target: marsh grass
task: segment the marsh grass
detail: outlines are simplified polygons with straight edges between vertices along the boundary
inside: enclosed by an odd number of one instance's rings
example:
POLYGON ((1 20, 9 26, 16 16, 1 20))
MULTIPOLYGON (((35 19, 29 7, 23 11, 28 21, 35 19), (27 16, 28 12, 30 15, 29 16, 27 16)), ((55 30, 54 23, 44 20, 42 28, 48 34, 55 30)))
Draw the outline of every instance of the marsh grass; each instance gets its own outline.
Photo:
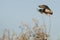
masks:
MULTIPOLYGON (((12 33, 11 38, 10 35, 10 31, 6 29, 3 33, 1 38, 0 39, 1 40, 47 40, 48 39, 48 35, 49 34, 45 33, 45 29, 44 25, 40 26, 38 24, 38 20, 37 22, 34 18, 33 20, 35 24, 33 27, 32 25, 32 31, 31 28, 30 29, 29 25, 25 24, 23 24, 25 29, 26 30, 21 33, 20 34, 21 35, 17 36, 19 34, 16 33, 12 33), (7 33, 7 34, 4 33, 8 32, 7 33), (37 24, 37 26, 35 25, 37 24)), ((22 25, 21 27, 23 27, 22 25)))

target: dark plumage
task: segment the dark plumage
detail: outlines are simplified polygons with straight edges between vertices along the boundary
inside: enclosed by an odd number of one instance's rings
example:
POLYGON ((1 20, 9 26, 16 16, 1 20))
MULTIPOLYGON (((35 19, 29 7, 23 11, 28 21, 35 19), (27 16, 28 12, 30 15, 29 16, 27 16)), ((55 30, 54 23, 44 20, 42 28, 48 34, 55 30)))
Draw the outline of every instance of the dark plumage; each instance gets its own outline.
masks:
POLYGON ((53 13, 50 8, 46 5, 41 5, 38 7, 43 9, 38 9, 39 12, 52 15, 53 13))

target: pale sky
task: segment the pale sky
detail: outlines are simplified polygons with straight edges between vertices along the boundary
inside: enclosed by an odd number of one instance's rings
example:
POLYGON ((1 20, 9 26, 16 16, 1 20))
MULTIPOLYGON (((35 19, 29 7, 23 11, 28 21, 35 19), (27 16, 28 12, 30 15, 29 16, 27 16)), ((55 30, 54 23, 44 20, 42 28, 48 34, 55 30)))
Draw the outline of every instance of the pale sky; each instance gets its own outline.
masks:
MULTIPOLYGON (((0 37, 1 36, 4 29, 6 28, 12 31, 14 31, 16 32, 19 33, 20 29, 18 28, 22 20, 23 22, 27 22, 29 25, 32 26, 32 18, 35 18, 39 20, 39 24, 42 24, 42 17, 41 17, 41 14, 37 11, 38 5, 45 4, 45 5, 48 5, 53 10, 53 15, 51 16, 51 21, 52 21, 52 27, 51 27, 51 40, 57 40, 58 38, 57 37, 60 37, 59 35, 60 35, 59 29, 60 30, 60 6, 59 3, 60 3, 60 0, 0 0, 0 37)), ((46 23, 48 25, 49 23, 48 17, 46 17, 47 15, 46 14, 44 18, 45 18, 46 23), (46 18, 45 17, 46 17, 46 18)))

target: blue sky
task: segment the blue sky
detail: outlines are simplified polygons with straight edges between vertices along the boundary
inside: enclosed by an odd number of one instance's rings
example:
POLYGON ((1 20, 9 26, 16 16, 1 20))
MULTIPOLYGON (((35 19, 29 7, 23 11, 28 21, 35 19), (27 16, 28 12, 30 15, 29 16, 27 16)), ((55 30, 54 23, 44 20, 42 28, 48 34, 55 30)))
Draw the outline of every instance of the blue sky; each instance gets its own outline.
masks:
MULTIPOLYGON (((41 14, 37 11, 38 5, 45 4, 48 5, 53 10, 53 15, 51 16, 51 21, 52 21, 52 27, 51 27, 51 38, 52 38, 52 40, 56 40, 57 38, 60 34, 59 30, 60 30, 60 11, 59 11, 60 10, 60 6, 59 3, 60 3, 60 0, 0 0, 0 37, 4 29, 6 28, 12 31, 14 31, 16 32, 19 33, 20 29, 18 28, 22 20, 23 22, 27 22, 29 25, 32 26, 32 18, 35 18, 39 20, 39 24, 42 24, 42 17, 41 17, 41 14)), ((45 18, 46 24, 48 25, 49 24, 48 17, 46 15, 44 15, 45 17, 44 18, 45 18), (46 17, 46 18, 45 17, 46 17)))

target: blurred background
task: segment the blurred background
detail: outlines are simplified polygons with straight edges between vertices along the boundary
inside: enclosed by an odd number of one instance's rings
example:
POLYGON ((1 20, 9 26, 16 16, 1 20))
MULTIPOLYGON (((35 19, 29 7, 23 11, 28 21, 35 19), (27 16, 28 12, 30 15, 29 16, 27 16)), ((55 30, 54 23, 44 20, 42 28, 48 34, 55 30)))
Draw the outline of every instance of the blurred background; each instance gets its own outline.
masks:
MULTIPOLYGON (((59 6, 60 0, 0 0, 0 36, 1 38, 2 34, 6 28, 7 29, 10 30, 11 34, 13 32, 17 32, 15 33, 20 34, 23 29, 21 28, 19 28, 22 22, 27 23, 31 29, 32 25, 33 27, 33 23, 32 19, 34 18, 38 20, 39 20, 39 25, 43 24, 42 18, 41 15, 37 10, 39 5, 44 4, 49 6, 53 11, 53 15, 51 17, 51 25, 52 23, 51 28, 51 34, 50 32, 51 36, 51 40, 57 40, 59 36, 60 39, 60 30, 59 32, 60 28, 60 4, 59 6)), ((45 22, 47 27, 47 30, 50 28, 48 27, 49 25, 49 21, 48 16, 44 15, 45 22)))

